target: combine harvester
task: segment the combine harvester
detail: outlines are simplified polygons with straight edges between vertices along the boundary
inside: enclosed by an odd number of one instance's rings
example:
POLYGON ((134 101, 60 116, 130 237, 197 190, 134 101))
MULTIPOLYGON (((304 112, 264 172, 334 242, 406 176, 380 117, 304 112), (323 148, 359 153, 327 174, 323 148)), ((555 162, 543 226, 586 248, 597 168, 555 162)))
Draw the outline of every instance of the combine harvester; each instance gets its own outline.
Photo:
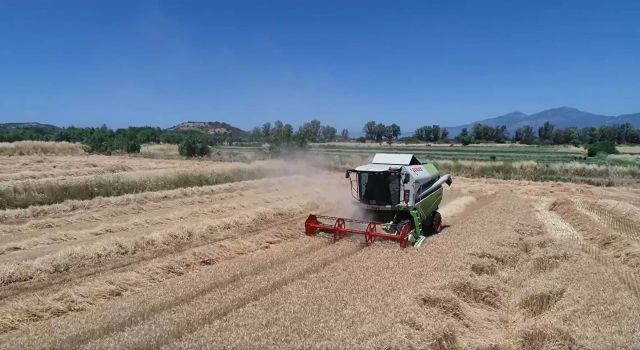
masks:
POLYGON ((438 211, 443 195, 443 184, 452 185, 452 176, 448 174, 440 176, 438 169, 432 164, 423 164, 411 154, 387 154, 377 153, 370 164, 347 170, 345 177, 350 180, 352 196, 358 201, 358 205, 368 213, 381 220, 369 221, 323 216, 310 214, 305 223, 305 233, 311 237, 320 232, 331 233, 336 241, 348 234, 361 234, 365 236, 365 242, 368 246, 379 237, 398 241, 403 248, 409 244, 419 248, 425 239, 425 233, 439 233, 442 229, 442 217, 438 211))

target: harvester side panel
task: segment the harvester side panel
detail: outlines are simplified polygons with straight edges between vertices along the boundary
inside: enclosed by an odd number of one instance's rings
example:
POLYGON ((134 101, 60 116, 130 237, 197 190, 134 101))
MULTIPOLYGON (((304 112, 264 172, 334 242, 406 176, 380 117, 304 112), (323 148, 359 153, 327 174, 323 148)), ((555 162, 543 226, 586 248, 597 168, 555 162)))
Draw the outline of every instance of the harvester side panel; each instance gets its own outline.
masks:
POLYGON ((420 213, 423 220, 427 219, 438 207, 441 202, 443 195, 443 188, 441 187, 417 203, 416 207, 420 213))

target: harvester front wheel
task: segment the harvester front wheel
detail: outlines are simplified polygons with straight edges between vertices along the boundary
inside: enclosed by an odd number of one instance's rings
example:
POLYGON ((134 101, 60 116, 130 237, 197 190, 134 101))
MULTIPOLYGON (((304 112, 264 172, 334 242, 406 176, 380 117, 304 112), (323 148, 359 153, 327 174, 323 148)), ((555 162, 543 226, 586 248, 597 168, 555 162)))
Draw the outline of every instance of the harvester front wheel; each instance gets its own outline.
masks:
POLYGON ((436 211, 435 211, 432 218, 431 223, 432 229, 434 233, 440 233, 442 230, 442 217, 440 213, 436 211))

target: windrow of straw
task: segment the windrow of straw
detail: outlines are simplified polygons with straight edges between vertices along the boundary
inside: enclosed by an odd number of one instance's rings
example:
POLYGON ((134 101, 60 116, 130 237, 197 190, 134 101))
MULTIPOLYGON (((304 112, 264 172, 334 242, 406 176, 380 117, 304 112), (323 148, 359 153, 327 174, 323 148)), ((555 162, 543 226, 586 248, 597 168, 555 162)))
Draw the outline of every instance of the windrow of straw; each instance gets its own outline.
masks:
POLYGON ((17 156, 42 154, 65 155, 78 155, 85 154, 84 146, 78 143, 60 142, 36 141, 19 141, 10 143, 4 142, 0 142, 0 155, 7 156, 17 156))
POLYGON ((44 205, 60 203, 66 200, 84 200, 99 197, 108 197, 134 193, 219 184, 271 176, 284 175, 292 172, 284 161, 268 161, 249 164, 216 164, 208 168, 184 170, 152 171, 139 171, 105 175, 80 177, 64 179, 49 179, 30 181, 21 181, 0 185, 0 209, 23 208, 35 205, 44 205))
POLYGON ((447 160, 439 160, 435 162, 441 172, 446 172, 461 176, 472 177, 497 178, 511 180, 552 181, 559 181, 609 186, 614 185, 636 183, 640 178, 640 168, 635 166, 628 166, 587 164, 578 162, 560 163, 542 163, 534 161, 511 162, 495 161, 491 162, 481 161, 447 160))
MULTIPOLYGON (((362 246, 351 244, 347 242, 340 242, 325 249, 319 249, 304 256, 299 256, 262 272, 258 275, 249 276, 239 281, 210 290, 205 294, 185 304, 179 304, 153 315, 145 322, 128 328, 123 332, 117 332, 87 344, 83 349, 112 349, 135 348, 158 349, 165 344, 169 348, 177 348, 181 346, 170 343, 183 335, 187 335, 214 321, 222 319, 236 310, 273 293, 286 286, 299 280, 304 279, 330 265, 334 265, 362 250, 362 246)), ((248 348, 243 345, 234 348, 248 348)), ((301 348, 292 344, 291 348, 301 348)), ((202 348, 202 343, 198 345, 192 345, 202 348)), ((256 348, 265 348, 260 345, 256 348)), ((200 340, 205 343, 204 338, 200 340)))
MULTIPOLYGON (((574 161, 568 162, 545 162, 533 160, 515 161, 507 161, 499 160, 491 161, 451 159, 431 159, 427 157, 422 160, 432 161, 442 173, 450 173, 455 176, 505 179, 506 180, 553 181, 580 183, 602 186, 637 184, 640 179, 640 166, 633 164, 606 165, 586 163, 574 161)), ((371 154, 351 154, 347 153, 342 155, 317 154, 313 155, 315 163, 332 170, 341 170, 365 164, 371 160, 371 154)))
MULTIPOLYGON (((113 332, 122 331, 161 312, 189 302, 215 289, 220 289, 251 276, 257 276, 271 269, 278 268, 288 261, 301 256, 306 257, 311 253, 327 245, 327 240, 309 239, 301 239, 274 245, 262 244, 264 240, 256 239, 260 241, 253 248, 255 252, 246 249, 246 244, 234 244, 209 246, 176 258, 179 262, 169 259, 156 261, 142 269, 113 274, 109 279, 91 282, 73 289, 68 295, 59 295, 66 312, 81 311, 91 306, 88 300, 70 300, 75 296, 91 296, 93 287, 101 285, 105 286, 132 283, 134 289, 143 288, 142 292, 122 297, 118 302, 95 307, 100 312, 82 312, 73 317, 58 318, 34 327, 25 327, 24 332, 33 335, 28 337, 17 337, 10 333, 0 340, 0 349, 22 348, 37 349, 62 348, 78 348, 94 339, 106 336, 113 332), (200 268, 187 275, 173 275, 171 279, 155 288, 147 288, 161 282, 154 280, 173 263, 180 265, 200 255, 206 256, 200 268), (73 307, 77 305, 82 309, 70 310, 64 306, 73 307), (212 259, 211 265, 204 263, 212 259)), ((51 311, 58 309, 55 299, 34 294, 33 303, 26 301, 24 303, 12 302, 0 309, 0 315, 7 315, 0 323, 4 331, 16 328, 38 320, 29 318, 29 312, 47 318, 59 316, 48 312, 47 306, 52 306, 51 311)), ((100 304, 113 298, 105 298, 105 300, 94 299, 95 304, 100 304)), ((272 234, 267 234, 264 239, 273 239, 272 234)), ((287 234, 294 234, 293 230, 288 230, 287 234)), ((125 290, 124 295, 129 294, 131 290, 125 290)))
MULTIPOLYGON (((269 188, 259 188, 243 193, 226 193, 218 196, 201 198, 197 203, 190 205, 179 205, 169 213, 164 210, 159 210, 158 213, 141 211, 136 214, 117 217, 117 221, 111 220, 86 229, 68 229, 68 226, 57 229, 53 223, 46 228, 34 231, 27 231, 27 238, 21 238, 20 232, 13 232, 10 239, 1 238, 0 255, 10 252, 14 252, 14 260, 17 251, 23 252, 33 248, 73 241, 77 243, 95 238, 96 236, 111 235, 136 234, 158 230, 178 222, 191 222, 215 219, 231 215, 241 210, 245 210, 264 205, 265 201, 271 201, 276 203, 290 202, 309 195, 298 192, 284 192, 269 188), (241 198, 246 194, 250 194, 251 198, 241 198)), ((70 224, 64 218, 59 224, 70 224)), ((0 226, 0 233, 4 231, 7 227, 0 226)), ((300 189, 300 186, 292 188, 300 189)))
POLYGON ((48 178, 73 177, 115 173, 135 170, 126 164, 113 164, 102 167, 94 167, 74 169, 69 169, 37 170, 33 170, 10 173, 0 174, 0 181, 13 181, 32 180, 48 178))
MULTIPOLYGON (((53 292, 49 291, 38 292, 8 300, 0 308, 0 334, 45 319, 59 317, 69 313, 83 311, 109 301, 189 273, 207 274, 206 278, 192 277, 204 283, 186 289, 179 282, 180 288, 167 294, 163 293, 144 303, 139 303, 139 308, 123 308, 122 312, 129 315, 125 318, 107 321, 110 327, 127 326, 134 320, 133 316, 141 317, 153 310, 165 309, 183 300, 191 299, 215 286, 224 286, 243 277, 283 263, 295 257, 317 249, 328 242, 321 240, 309 240, 305 242, 285 243, 301 237, 294 225, 284 229, 280 226, 258 224, 251 228, 254 233, 247 235, 240 235, 231 239, 213 243, 157 258, 124 271, 113 270, 109 272, 53 292), (286 249, 286 254, 276 254, 280 249, 286 249), (265 259, 258 259, 248 256, 254 254, 265 259), (213 275, 211 270, 218 271, 213 275)), ((302 220, 302 216, 294 216, 294 220, 302 220)))
POLYGON ((165 158, 172 157, 179 158, 180 156, 179 152, 178 145, 172 144, 143 144, 140 150, 140 154, 144 156, 157 157, 167 157, 165 158))
POLYGON ((272 187, 287 181, 294 183, 301 183, 303 178, 297 175, 274 178, 266 178, 199 187, 178 188, 178 189, 130 194, 114 197, 98 197, 88 200, 67 200, 63 203, 0 211, 0 223, 7 225, 0 227, 0 233, 14 233, 29 230, 53 228, 65 223, 99 221, 105 218, 129 214, 140 208, 147 211, 151 207, 155 209, 166 209, 184 205, 190 205, 200 203, 208 197, 243 190, 247 191, 262 187, 272 187), (100 211, 99 216, 93 216, 96 211, 100 211), (45 219, 37 220, 35 219, 46 217, 45 219), (20 226, 13 226, 20 223, 20 226))
POLYGON ((227 217, 193 225, 183 225, 149 234, 127 238, 117 238, 102 240, 90 246, 81 246, 69 248, 50 255, 46 255, 36 259, 18 263, 9 262, 0 265, 0 286, 32 280, 40 276, 63 273, 82 268, 97 266, 124 256, 131 256, 158 250, 167 249, 200 242, 225 239, 238 234, 237 229, 243 227, 250 227, 256 223, 308 212, 318 207, 316 200, 299 201, 241 212, 235 215, 227 217))
MULTIPOLYGON (((211 166, 212 161, 189 161, 182 159, 148 159, 140 157, 122 156, 109 156, 92 154, 90 155, 36 155, 15 157, 11 156, 0 156, 0 162, 4 165, 0 170, 0 174, 5 175, 15 174, 16 175, 23 173, 27 176, 47 175, 48 172, 69 171, 69 172, 76 171, 94 169, 118 167, 125 167, 134 170, 142 170, 178 168, 191 168, 211 166)), ((64 174, 55 173, 54 176, 63 176, 64 174)))

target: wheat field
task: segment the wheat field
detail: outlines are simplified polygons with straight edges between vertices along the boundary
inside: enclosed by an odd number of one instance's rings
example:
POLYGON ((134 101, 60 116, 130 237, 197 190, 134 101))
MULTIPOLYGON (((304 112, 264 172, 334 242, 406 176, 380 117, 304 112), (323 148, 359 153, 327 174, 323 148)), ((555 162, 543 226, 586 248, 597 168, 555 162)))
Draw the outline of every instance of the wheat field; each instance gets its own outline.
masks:
POLYGON ((456 176, 452 187, 446 189, 441 210, 446 225, 442 233, 429 237, 421 249, 401 249, 396 242, 378 241, 368 248, 358 236, 335 242, 325 236, 305 237, 303 223, 309 212, 350 217, 355 211, 343 173, 300 160, 242 163, 77 154, 52 155, 26 154, 0 157, 0 305, 0 349, 506 349, 639 349, 640 332, 640 189, 634 186, 605 188, 567 183, 473 179, 456 176))

